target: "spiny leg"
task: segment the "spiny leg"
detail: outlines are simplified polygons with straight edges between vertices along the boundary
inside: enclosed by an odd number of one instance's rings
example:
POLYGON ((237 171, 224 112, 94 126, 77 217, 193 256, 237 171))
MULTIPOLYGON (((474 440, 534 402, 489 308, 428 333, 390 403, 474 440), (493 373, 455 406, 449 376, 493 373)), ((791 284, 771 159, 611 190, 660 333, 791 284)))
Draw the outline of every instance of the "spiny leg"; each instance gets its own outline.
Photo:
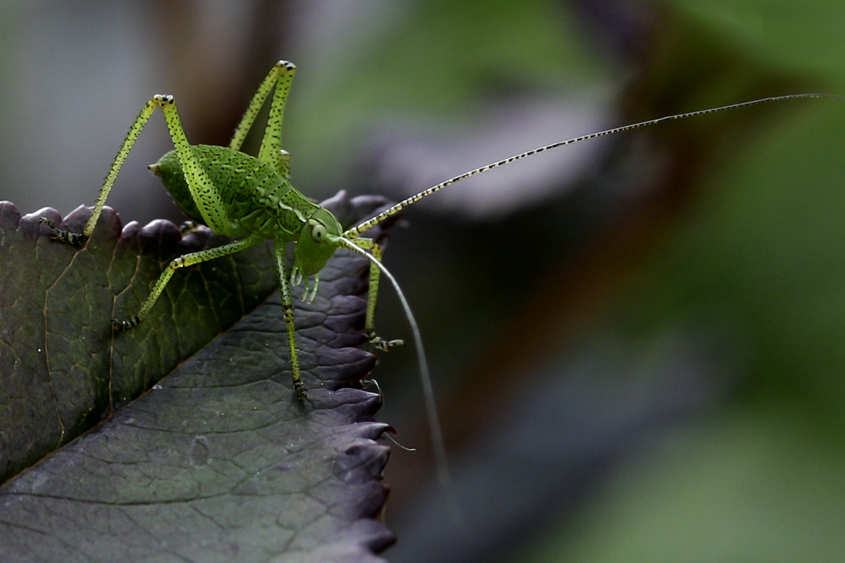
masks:
MULTIPOLYGON (((372 261, 370 264, 369 285, 365 326, 365 331, 370 342, 378 349, 388 352, 391 347, 404 345, 403 340, 385 340, 375 334, 374 327, 375 312, 377 303, 378 289, 380 277, 380 270, 372 261)), ((351 241, 355 245, 365 250, 369 250, 375 259, 381 262, 382 258, 382 252, 381 248, 374 240, 367 238, 358 238, 351 241)))
POLYGON ((212 229, 215 233, 232 236, 228 214, 219 191, 212 183, 196 156, 184 133, 173 96, 167 95, 154 95, 148 105, 159 106, 164 114, 170 135, 176 149, 184 176, 192 197, 206 225, 212 229))
POLYGON ((115 331, 121 332, 134 327, 146 318, 174 272, 178 269, 236 253, 252 246, 263 240, 260 235, 251 235, 243 239, 221 246, 184 255, 172 260, 160 276, 147 299, 143 303, 138 314, 128 321, 122 321, 112 318, 112 326, 115 331))
POLYGON ((41 222, 46 224, 52 231, 52 238, 80 246, 92 234, 116 178, 128 154, 157 105, 154 101, 150 100, 141 111, 131 126, 111 166, 102 186, 91 214, 84 227, 82 234, 59 230, 47 219, 42 217, 41 222))
POLYGON ((258 157, 261 161, 274 166, 281 176, 285 179, 289 179, 289 154, 281 149, 281 134, 285 105, 296 68, 293 63, 279 60, 258 88, 234 134, 229 146, 233 149, 239 150, 247 134, 275 83, 275 90, 265 131, 258 157))
POLYGON ((91 236, 114 183, 121 168, 136 140, 158 104, 152 98, 144 106, 130 128, 110 168, 99 193, 93 210, 83 230, 83 235, 86 239, 91 236))
POLYGON ((224 217, 225 213, 220 197, 196 159, 182 129, 172 96, 156 95, 148 101, 131 126, 110 168, 99 193, 94 207, 81 235, 59 230, 47 218, 42 218, 42 222, 52 229, 52 238, 78 245, 91 236, 118 174, 130 151, 156 107, 161 107, 173 141, 177 149, 188 184, 206 223, 214 231, 222 234, 226 233, 224 217))
POLYGON ((275 261, 277 273, 281 288, 282 303, 290 354, 293 387, 297 398, 301 401, 306 400, 307 394, 304 385, 301 380, 300 368, 295 338, 294 309, 290 288, 285 270, 284 260, 285 258, 285 247, 284 243, 278 243, 275 248, 275 261))

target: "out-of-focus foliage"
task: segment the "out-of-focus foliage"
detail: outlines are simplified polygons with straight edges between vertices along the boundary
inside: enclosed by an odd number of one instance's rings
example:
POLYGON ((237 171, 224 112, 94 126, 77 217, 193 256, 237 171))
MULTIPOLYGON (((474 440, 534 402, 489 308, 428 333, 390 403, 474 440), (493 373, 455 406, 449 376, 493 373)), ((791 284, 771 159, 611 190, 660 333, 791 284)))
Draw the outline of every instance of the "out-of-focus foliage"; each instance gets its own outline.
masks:
MULTIPOLYGON (((386 475, 393 488, 388 523, 401 540, 387 555, 393 561, 569 560, 742 559, 761 553, 775 560, 823 560, 842 545, 843 532, 829 523, 842 519, 842 401, 845 276, 843 178, 844 103, 817 99, 714 115, 613 138, 572 158, 568 149, 514 168, 513 176, 454 187, 450 203, 421 202, 406 212, 407 228, 393 235, 387 259, 420 319, 441 401, 455 475, 453 498, 464 512, 464 528, 454 525, 431 483, 412 355, 400 353, 383 358, 379 384, 386 393, 386 418, 418 452, 395 451, 386 475), (496 212, 479 214, 485 189, 497 195, 496 212)), ((17 172, 35 167, 21 159, 60 136, 89 138, 92 161, 64 175, 40 165, 36 189, 74 190, 73 203, 89 202, 131 118, 154 91, 175 93, 192 141, 224 143, 268 62, 282 57, 298 64, 282 143, 292 152, 293 182, 309 194, 351 187, 366 193, 410 193, 459 172, 546 142, 610 126, 760 97, 806 91, 845 92, 841 36, 845 9, 833 0, 605 2, 249 2, 214 10, 187 2, 168 19, 140 10, 107 33, 94 26, 98 19, 52 19, 53 27, 86 35, 56 49, 61 33, 41 33, 33 65, 14 69, 11 54, 1 67, 26 78, 15 115, 47 115, 56 128, 4 127, 4 154, 20 158, 0 168, 17 172), (109 46, 92 57, 68 58, 99 37, 109 46), (89 104, 107 121, 94 127, 89 104), (50 98, 33 103, 42 83, 50 98), (92 141, 116 127, 112 140, 92 141), (60 70, 41 70, 58 57, 60 70)), ((405 322, 385 291, 379 313, 380 332, 402 336, 405 322)), ((141 177, 122 184, 131 202, 150 197, 159 187, 141 177)), ((73 153, 73 148, 47 151, 57 159, 73 153)))
MULTIPOLYGON (((844 550, 845 488, 845 280, 845 166, 841 155, 845 142, 845 112, 838 102, 803 105, 790 116, 771 117, 750 136, 742 131, 718 148, 694 198, 675 222, 674 234, 657 245, 650 261, 637 271, 640 282, 619 307, 622 331, 637 339, 676 323, 723 335, 725 350, 741 360, 740 376, 726 404, 685 431, 667 434, 653 449, 621 467, 580 515, 563 514, 558 524, 549 527, 542 540, 515 558, 520 561, 618 562, 684 560, 839 561, 844 550)), ((840 29, 845 22, 845 9, 838 2, 677 2, 661 2, 671 22, 686 32, 715 38, 726 51, 751 60, 758 70, 779 81, 793 76, 798 89, 845 93, 845 66, 840 29)))

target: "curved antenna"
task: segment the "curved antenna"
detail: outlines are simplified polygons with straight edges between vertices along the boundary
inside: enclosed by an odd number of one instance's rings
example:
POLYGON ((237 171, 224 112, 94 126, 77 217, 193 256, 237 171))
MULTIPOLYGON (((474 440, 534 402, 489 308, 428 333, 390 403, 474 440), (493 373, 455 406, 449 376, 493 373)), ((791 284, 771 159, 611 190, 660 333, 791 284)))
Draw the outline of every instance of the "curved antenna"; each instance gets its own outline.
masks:
POLYGON ((341 246, 364 256, 378 267, 393 285, 404 309, 410 325, 418 355, 419 367, 424 394, 425 406, 433 443, 439 483, 444 489, 451 489, 451 482, 445 446, 436 406, 435 397, 423 345, 420 331, 409 305, 397 281, 382 263, 373 256, 344 238, 338 236, 341 246))
POLYGON ((416 194, 400 202, 357 226, 346 231, 342 237, 349 239, 355 239, 362 233, 408 206, 448 186, 457 182, 487 171, 555 148, 630 130, 660 123, 665 121, 681 119, 770 102, 794 99, 809 98, 828 98, 845 100, 845 98, 834 95, 818 93, 803 93, 771 97, 685 113, 677 114, 614 128, 557 142, 527 151, 481 167, 459 175, 416 194))

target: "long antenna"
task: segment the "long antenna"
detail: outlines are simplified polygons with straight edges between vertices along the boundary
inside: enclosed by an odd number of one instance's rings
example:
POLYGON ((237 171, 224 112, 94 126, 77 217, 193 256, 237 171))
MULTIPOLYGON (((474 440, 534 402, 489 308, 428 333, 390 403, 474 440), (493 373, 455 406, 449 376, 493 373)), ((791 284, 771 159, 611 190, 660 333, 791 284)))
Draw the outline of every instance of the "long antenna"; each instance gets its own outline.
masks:
POLYGON ((443 435, 437 412, 434 392, 424 350, 420 331, 409 305, 398 283, 394 277, 380 261, 370 254, 344 238, 338 237, 340 244, 346 248, 364 256, 379 268, 393 284, 410 324, 417 352, 428 421, 432 437, 439 483, 444 489, 451 490, 451 481, 443 435))
POLYGON ((492 163, 459 175, 416 194, 402 201, 364 222, 348 230, 343 234, 343 238, 352 239, 357 238, 360 234, 412 204, 444 188, 457 182, 487 171, 555 148, 630 130, 660 123, 665 121, 681 119, 698 116, 775 101, 808 98, 828 98, 845 100, 845 98, 839 96, 819 93, 803 93, 771 97, 707 109, 672 115, 610 129, 557 142, 527 151, 511 157, 492 163))

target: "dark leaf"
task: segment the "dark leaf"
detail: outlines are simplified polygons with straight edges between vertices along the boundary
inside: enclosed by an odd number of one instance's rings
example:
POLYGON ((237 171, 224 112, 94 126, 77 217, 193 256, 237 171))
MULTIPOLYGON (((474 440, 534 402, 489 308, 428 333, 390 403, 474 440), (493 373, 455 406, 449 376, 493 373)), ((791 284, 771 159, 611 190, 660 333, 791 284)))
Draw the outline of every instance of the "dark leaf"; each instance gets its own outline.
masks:
MULTIPOLYGON (((293 397, 284 324, 268 245, 177 272, 147 321, 127 333, 112 334, 110 318, 129 318, 137 309, 169 259, 220 241, 204 227, 183 237, 174 224, 160 220, 142 228, 132 222, 121 231, 118 216, 106 208, 93 237, 82 250, 51 240, 39 216, 61 223, 57 213, 48 209, 21 218, 14 206, 0 202, 0 472, 8 481, 0 491, 0 548, 4 561, 233 561, 330 560, 367 561, 392 542, 392 534, 372 519, 380 511, 387 493, 379 479, 390 449, 374 443, 386 426, 373 421, 379 397, 356 388, 375 363, 375 357, 355 347, 366 341, 362 334, 367 263, 341 250, 322 272, 317 298, 309 305, 298 300, 302 290, 295 287, 297 340, 309 400, 302 404, 293 397)), ((326 204, 347 224, 385 204, 381 198, 347 198, 341 193, 326 204)), ((67 226, 78 233, 89 211, 82 207, 64 220, 67 226)))

